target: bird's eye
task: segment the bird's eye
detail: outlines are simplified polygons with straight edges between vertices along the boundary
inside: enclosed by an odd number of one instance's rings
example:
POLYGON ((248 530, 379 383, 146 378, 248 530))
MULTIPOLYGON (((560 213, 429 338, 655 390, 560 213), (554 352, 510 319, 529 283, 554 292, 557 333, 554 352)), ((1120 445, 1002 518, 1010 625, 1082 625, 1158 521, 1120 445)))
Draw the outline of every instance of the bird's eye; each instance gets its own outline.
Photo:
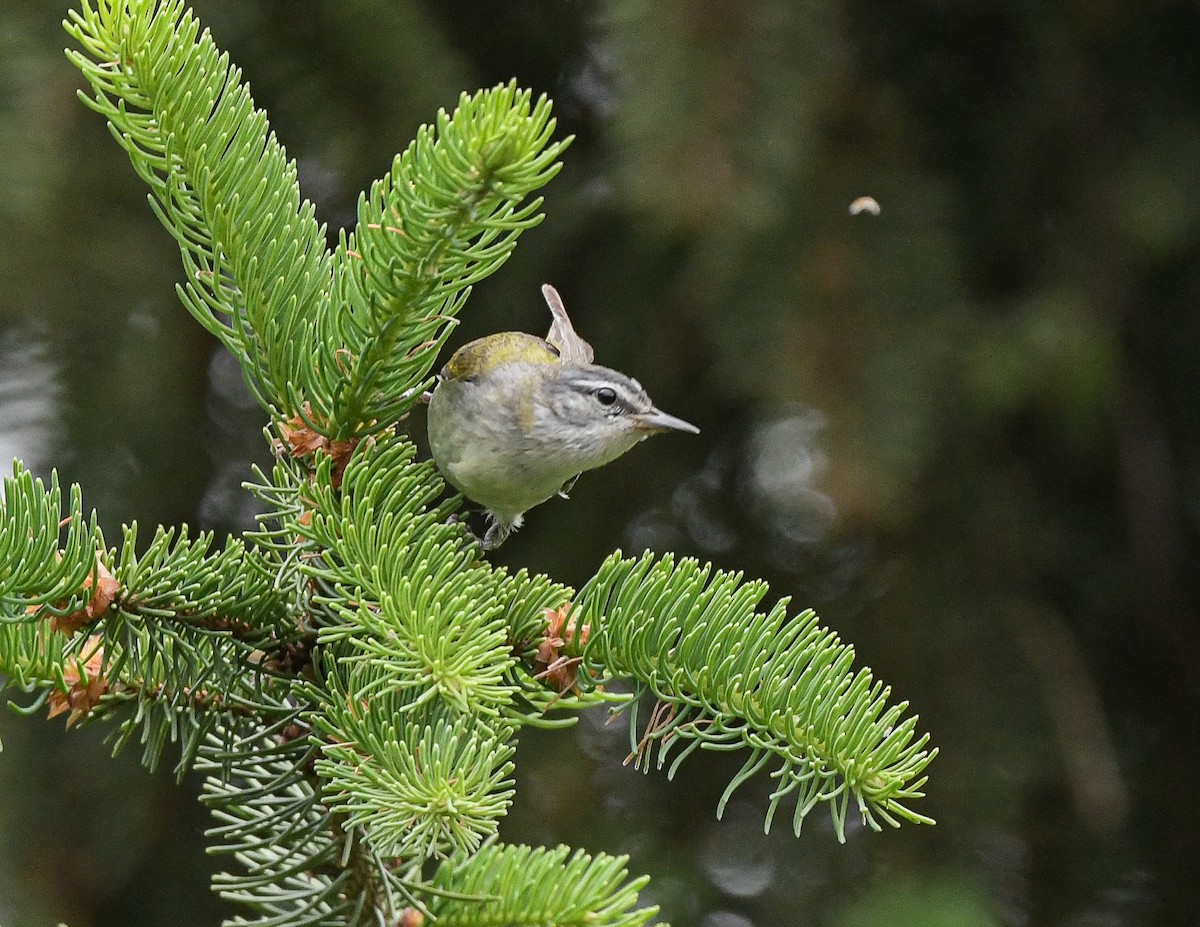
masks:
POLYGON ((595 391, 594 395, 599 402, 605 406, 611 406, 617 401, 617 394, 612 388, 606 387, 601 387, 595 391))

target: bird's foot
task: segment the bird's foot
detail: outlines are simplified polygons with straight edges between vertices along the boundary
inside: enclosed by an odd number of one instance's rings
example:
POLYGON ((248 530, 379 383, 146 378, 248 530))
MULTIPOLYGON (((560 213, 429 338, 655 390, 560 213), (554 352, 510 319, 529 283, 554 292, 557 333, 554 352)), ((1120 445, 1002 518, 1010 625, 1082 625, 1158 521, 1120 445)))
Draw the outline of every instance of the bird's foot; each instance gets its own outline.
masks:
POLYGON ((511 520, 503 518, 493 512, 489 512, 489 526, 481 542, 482 550, 492 550, 500 546, 512 532, 519 528, 523 520, 521 514, 511 520))

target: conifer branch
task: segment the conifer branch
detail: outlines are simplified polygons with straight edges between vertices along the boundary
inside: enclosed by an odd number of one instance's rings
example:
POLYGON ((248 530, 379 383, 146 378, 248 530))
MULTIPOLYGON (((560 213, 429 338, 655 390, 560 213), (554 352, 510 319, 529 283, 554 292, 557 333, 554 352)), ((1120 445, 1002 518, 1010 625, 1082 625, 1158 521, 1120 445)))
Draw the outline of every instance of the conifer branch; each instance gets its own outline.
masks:
POLYGON ((509 257, 521 232, 541 222, 540 198, 528 198, 560 170, 559 155, 571 139, 554 141, 550 104, 511 83, 461 98, 454 113, 439 112, 435 128, 426 126, 385 177, 360 199, 358 227, 330 254, 312 204, 301 199, 295 168, 234 67, 180 0, 99 0, 71 13, 66 27, 83 48, 67 53, 95 90, 84 102, 107 118, 112 131, 151 190, 153 209, 179 244, 187 278, 178 293, 188 310, 240 360, 252 392, 277 422, 294 422, 334 441, 355 441, 393 422, 419 398, 431 366, 473 284, 492 273, 509 257))
POLYGON ((472 285, 497 270, 510 257, 520 233, 540 223, 541 198, 528 200, 529 194, 549 182, 562 168, 558 158, 571 139, 551 141, 556 124, 545 96, 535 102, 513 82, 470 96, 463 94, 454 113, 439 112, 436 125, 422 127, 410 147, 395 159, 391 172, 359 199, 357 227, 340 243, 335 256, 335 304, 347 307, 335 333, 345 347, 338 360, 345 376, 337 385, 334 413, 325 433, 336 439, 351 439, 378 429, 373 423, 394 421, 417 400, 432 366, 472 285))
POLYGON ((287 689, 290 680, 270 674, 259 646, 269 640, 274 647, 296 636, 264 555, 232 539, 214 554, 210 532, 190 540, 186 526, 179 531, 160 529, 142 556, 136 553, 136 526, 126 527, 121 551, 107 551, 94 517, 83 519, 80 487, 72 485, 70 506, 64 517, 56 474, 48 489, 17 463, 0 504, 0 612, 0 672, 26 692, 43 691, 35 706, 49 697, 51 717, 69 711, 68 724, 115 716, 122 718, 111 737, 117 751, 138 734, 144 748, 143 763, 155 769, 168 741, 181 745, 176 771, 181 776, 190 766, 203 738, 222 715, 245 714, 262 709, 264 688, 287 689))
POLYGON ((349 662, 370 667, 370 693, 386 689, 409 689, 416 704, 434 698, 456 711, 512 715, 518 690, 527 708, 521 716, 537 716, 550 707, 576 709, 602 700, 560 693, 533 679, 532 652, 547 634, 547 613, 570 601, 570 590, 546 578, 522 571, 512 576, 477 559, 477 545, 462 525, 448 522, 455 501, 439 502, 446 488, 430 462, 417 462, 415 447, 403 437, 384 437, 359 446, 336 485, 332 460, 326 457, 303 492, 308 508, 288 528, 310 546, 298 568, 315 582, 314 606, 324 610, 317 641, 349 662))
POLYGON ((481 927, 494 924, 533 925, 553 924, 557 927, 641 927, 657 914, 658 907, 635 909, 639 892, 649 879, 643 877, 627 881, 626 858, 599 854, 593 856, 561 846, 550 850, 517 845, 489 844, 469 859, 461 857, 443 863, 434 877, 434 888, 485 900, 471 900, 435 894, 429 908, 441 927, 481 927))
POLYGON ((209 733, 197 767, 208 773, 203 796, 216 822, 207 832, 212 852, 228 854, 243 872, 217 874, 213 887, 225 898, 260 913, 258 925, 358 924, 375 922, 355 914, 363 892, 345 890, 354 879, 354 868, 344 865, 353 837, 340 830, 335 813, 320 801, 309 771, 313 751, 297 712, 287 713, 282 706, 275 724, 268 728, 243 731, 228 728, 209 733))
POLYGON ((240 74, 180 0, 98 0, 71 11, 66 27, 82 48, 66 53, 91 84, 94 94, 80 99, 107 119, 113 134, 150 190, 153 209, 179 244, 187 277, 178 294, 189 311, 239 359, 252 392, 277 421, 297 411, 295 389, 311 386, 314 359, 331 367, 331 343, 316 338, 315 321, 328 303, 332 263, 312 204, 300 198, 295 166, 269 129, 265 113, 255 107, 240 74))
POLYGON ((629 678, 660 703, 643 731, 638 731, 635 696, 630 708, 632 753, 647 770, 655 750, 659 769, 671 759, 670 776, 693 750, 746 748, 750 755, 721 800, 718 814, 738 786, 772 763, 777 784, 767 809, 767 828, 783 798, 794 800, 793 828, 798 835, 805 816, 820 802, 827 802, 838 838, 843 841, 851 798, 864 823, 878 831, 883 822, 897 827, 901 820, 933 823, 906 804, 923 795, 924 771, 938 751, 925 749, 929 737, 916 734, 916 716, 904 717, 908 703, 887 704, 891 691, 866 668, 852 671, 854 650, 820 625, 811 610, 789 617, 786 597, 765 613, 755 609, 767 591, 765 582, 743 582, 742 574, 717 571, 687 558, 676 564, 672 556, 625 559, 615 553, 580 593, 576 607, 595 630, 585 650, 585 662, 593 678, 629 678))
POLYGON ((344 682, 331 677, 331 697, 327 710, 314 718, 319 733, 323 735, 322 758, 315 763, 330 806, 345 813, 347 825, 362 828, 365 838, 381 857, 419 864, 429 858, 471 852, 493 833, 511 802, 515 724, 413 703, 403 691, 385 688, 356 698, 356 694, 370 691, 350 672, 344 682))
POLYGON ((125 528, 122 546, 114 569, 120 590, 118 605, 127 616, 149 622, 168 619, 253 642, 271 637, 277 640, 294 636, 283 595, 275 583, 275 569, 265 554, 231 537, 219 551, 211 551, 214 537, 211 532, 202 533, 195 539, 189 539, 187 525, 178 530, 159 528, 144 554, 136 554, 137 524, 125 528))
MULTIPOLYGON (((62 635, 50 629, 47 621, 24 621, 0 624, 0 676, 7 677, 8 684, 25 692, 43 691, 47 696, 51 690, 68 691, 70 687, 65 680, 65 670, 68 656, 64 648, 62 635)), ((35 710, 43 706, 40 699, 35 710)))
POLYGON ((70 614, 82 607, 91 595, 84 584, 95 570, 97 549, 102 547, 94 513, 86 520, 83 515, 81 489, 72 484, 67 510, 62 508, 62 493, 56 473, 52 473, 49 489, 18 462, 13 461, 13 477, 6 477, 0 490, 0 623, 27 620, 31 611, 41 609, 56 615, 70 614))

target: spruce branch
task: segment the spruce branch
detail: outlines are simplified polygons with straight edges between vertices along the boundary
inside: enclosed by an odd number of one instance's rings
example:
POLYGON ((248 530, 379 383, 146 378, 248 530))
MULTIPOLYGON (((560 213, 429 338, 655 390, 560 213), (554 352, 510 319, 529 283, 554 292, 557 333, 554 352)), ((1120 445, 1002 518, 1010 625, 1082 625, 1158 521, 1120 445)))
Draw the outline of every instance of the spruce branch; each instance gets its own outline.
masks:
POLYGON ((74 632, 106 612, 111 606, 115 584, 103 560, 103 540, 94 514, 84 519, 80 487, 72 485, 65 513, 57 473, 51 473, 49 488, 18 461, 13 462, 13 475, 0 485, 0 680, 37 696, 24 710, 28 714, 50 704, 50 717, 68 712, 68 725, 83 719, 109 691, 102 672, 103 648, 98 638, 74 632))
POLYGON ((96 627, 104 642, 103 673, 111 693, 96 718, 128 705, 131 709, 112 734, 114 749, 120 749, 137 734, 144 746, 143 763, 153 770, 169 741, 181 745, 175 772, 180 776, 189 768, 207 734, 220 726, 222 717, 269 717, 276 700, 293 687, 291 677, 270 672, 265 647, 272 651, 297 638, 267 556, 231 537, 220 550, 212 551, 213 535, 206 532, 191 540, 186 525, 179 530, 159 528, 143 554, 136 553, 137 526, 125 527, 119 554, 109 556, 116 588, 112 605, 96 627))
POLYGON ((472 857, 457 857, 442 864, 434 877, 434 888, 483 899, 483 901, 435 894, 429 908, 441 927, 479 927, 498 924, 531 925, 553 924, 557 927, 638 927, 657 915, 658 907, 634 908, 647 877, 627 880, 626 857, 594 856, 562 846, 552 849, 494 843, 484 847, 472 857))
POLYGON ((189 768, 203 738, 222 716, 261 710, 264 688, 288 688, 290 680, 266 673, 258 646, 270 639, 274 646, 295 636, 265 556, 233 539, 215 553, 210 532, 190 540, 185 525, 178 533, 160 528, 143 554, 136 553, 136 526, 125 527, 121 551, 107 550, 94 516, 84 519, 80 488, 73 485, 65 514, 56 473, 48 488, 17 463, 0 506, 0 673, 26 692, 40 692, 29 711, 49 700, 51 717, 69 711, 68 724, 115 716, 120 720, 112 735, 115 752, 139 735, 145 766, 156 767, 168 742, 179 743, 178 776, 189 768))
POLYGON ((40 478, 36 478, 18 461, 13 461, 13 476, 4 479, 0 494, 0 623, 27 620, 31 611, 43 609, 56 615, 67 615, 81 608, 91 596, 86 583, 95 570, 97 549, 102 547, 94 513, 86 520, 83 514, 81 489, 76 485, 71 485, 68 506, 65 512, 57 473, 52 473, 49 488, 40 478))
POLYGON ((494 272, 510 255, 521 232, 539 223, 541 199, 529 197, 559 171, 558 157, 571 139, 554 141, 550 102, 509 84, 462 97, 452 115, 442 111, 360 201, 358 227, 330 254, 312 204, 301 199, 295 168, 235 68, 180 0, 101 0, 71 12, 66 27, 82 47, 67 53, 94 89, 83 101, 103 116, 150 190, 153 209, 180 246, 187 279, 178 292, 185 307, 239 359, 252 392, 277 423, 291 422, 335 442, 355 441, 395 421, 419 398, 434 360, 473 284, 494 272))
POLYGON ((291 679, 267 673, 253 644, 225 632, 174 622, 147 623, 119 609, 102 624, 105 659, 102 669, 111 693, 99 711, 92 713, 91 721, 129 707, 111 737, 116 752, 137 737, 143 745, 142 763, 152 770, 156 768, 168 743, 178 743, 180 754, 174 768, 179 778, 190 768, 206 736, 232 718, 269 719, 277 700, 295 688, 291 679))
POLYGON ((325 645, 341 639, 348 645, 340 650, 343 662, 364 667, 363 692, 413 692, 412 708, 437 700, 460 712, 497 716, 513 696, 507 680, 511 659, 499 617, 500 603, 481 604, 464 596, 443 598, 435 594, 436 586, 405 580, 385 592, 378 606, 362 603, 352 609, 338 607, 345 623, 323 630, 319 639, 325 645))
POLYGON ((789 617, 786 597, 765 613, 755 609, 768 590, 764 581, 743 582, 743 576, 667 556, 624 559, 616 552, 580 592, 576 606, 595 629, 585 649, 585 665, 593 679, 629 678, 638 688, 629 705, 633 754, 646 769, 656 749, 659 769, 671 759, 670 776, 695 749, 748 749, 749 757, 722 797, 718 815, 738 786, 771 764, 777 784, 769 799, 767 829, 783 798, 794 800, 793 829, 798 835, 805 816, 820 802, 827 802, 838 838, 843 842, 851 798, 864 823, 878 831, 882 822, 898 827, 901 821, 933 823, 906 805, 923 794, 924 771, 938 751, 925 749, 929 735, 916 735, 917 716, 904 717, 907 702, 888 705, 891 690, 864 668, 852 672, 854 651, 821 625, 811 610, 789 617), (636 697, 649 692, 659 703, 644 731, 638 732, 636 697))
MULTIPOLYGON (((41 691, 46 696, 55 689, 66 693, 70 688, 64 676, 68 655, 64 649, 62 635, 50 629, 47 621, 24 621, 0 624, 0 676, 7 677, 8 684, 27 692, 41 691)), ((40 699, 32 710, 40 710, 42 703, 40 699)))
POLYGON ((334 334, 345 347, 338 364, 344 369, 327 434, 340 439, 354 438, 377 429, 373 423, 394 421, 417 401, 434 362, 472 285, 497 270, 510 257, 519 234, 541 222, 541 198, 528 199, 531 192, 547 184, 562 168, 558 158, 571 140, 551 141, 556 124, 547 97, 535 101, 513 82, 471 95, 463 94, 454 113, 439 112, 435 126, 422 126, 411 146, 395 159, 391 172, 359 199, 357 228, 340 242, 335 257, 335 304, 347 307, 334 334))
POLYGON ((127 615, 149 621, 168 619, 253 642, 270 637, 280 640, 294 634, 282 593, 275 584, 275 566, 267 555, 235 538, 229 538, 221 549, 213 552, 214 535, 208 531, 191 540, 186 524, 178 531, 159 527, 144 554, 136 554, 137 523, 124 529, 122 546, 114 569, 121 591, 118 605, 127 615))
POLYGON ((347 825, 362 828, 366 839, 382 857, 418 863, 455 852, 469 853, 492 835, 511 802, 515 725, 476 715, 454 712, 437 705, 416 705, 403 690, 382 688, 365 697, 371 686, 356 678, 362 671, 356 667, 344 682, 330 677, 331 696, 326 710, 313 720, 323 738, 322 757, 315 763, 330 806, 347 814, 347 825))
POLYGON ((283 705, 274 726, 243 731, 227 728, 210 732, 200 752, 198 768, 207 773, 202 799, 211 809, 216 824, 207 831, 210 852, 230 855, 242 871, 218 873, 213 886, 225 898, 261 914, 256 923, 297 925, 374 923, 373 919, 361 916, 362 886, 370 882, 365 876, 357 875, 358 891, 346 890, 356 879, 356 867, 349 864, 354 836, 343 833, 332 810, 320 801, 309 770, 314 750, 304 733, 299 711, 286 712, 283 705))
POLYGON ((314 606, 324 610, 317 638, 321 646, 334 648, 340 659, 369 666, 369 694, 386 689, 409 689, 415 705, 434 699, 457 711, 513 716, 540 722, 547 708, 578 709, 602 699, 569 697, 534 679, 533 656, 547 632, 547 613, 570 601, 571 591, 545 577, 522 571, 514 576, 477 559, 477 547, 462 525, 447 522, 456 500, 441 502, 445 487, 430 461, 417 462, 414 444, 401 437, 385 436, 358 446, 335 486, 332 458, 324 458, 310 482, 301 489, 306 505, 286 529, 309 544, 298 568, 315 583, 314 606))
POLYGON ((98 0, 71 11, 65 27, 82 48, 66 52, 92 86, 93 94, 80 99, 107 119, 113 134, 150 190, 153 209, 179 244, 187 278, 178 293, 186 308, 239 359, 251 391, 276 420, 286 419, 297 407, 296 387, 310 393, 313 362, 330 344, 315 337, 314 322, 328 302, 332 263, 312 204, 300 198, 295 166, 269 129, 265 113, 256 108, 240 74, 180 0, 98 0))

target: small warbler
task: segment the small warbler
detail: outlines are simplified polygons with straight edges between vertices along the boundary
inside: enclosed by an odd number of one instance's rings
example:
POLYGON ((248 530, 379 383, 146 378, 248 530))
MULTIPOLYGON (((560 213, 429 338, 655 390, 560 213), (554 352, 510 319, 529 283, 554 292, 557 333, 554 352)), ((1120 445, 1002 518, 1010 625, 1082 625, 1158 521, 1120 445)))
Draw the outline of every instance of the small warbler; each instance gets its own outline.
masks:
POLYGON ((592 347, 575 332, 558 292, 548 285, 541 287, 554 319, 546 339, 514 331, 485 336, 458 349, 441 371, 428 408, 428 436, 434 461, 446 479, 463 494, 486 507, 490 523, 482 543, 485 550, 498 546, 523 522, 523 513, 558 493, 564 496, 580 473, 613 461, 649 435, 669 431, 700 433, 694 425, 658 410, 636 379, 594 363, 592 347))

